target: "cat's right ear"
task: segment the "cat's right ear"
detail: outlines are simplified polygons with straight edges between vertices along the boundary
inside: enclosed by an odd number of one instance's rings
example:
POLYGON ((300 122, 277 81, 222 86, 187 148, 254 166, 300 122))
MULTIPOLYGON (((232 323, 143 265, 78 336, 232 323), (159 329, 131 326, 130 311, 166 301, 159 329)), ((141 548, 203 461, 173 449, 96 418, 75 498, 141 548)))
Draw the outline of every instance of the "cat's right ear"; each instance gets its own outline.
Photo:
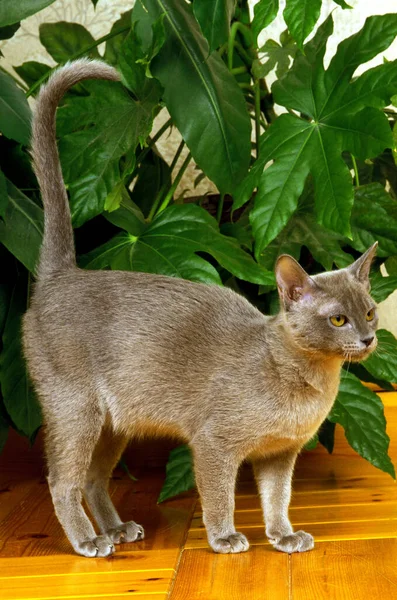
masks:
POLYGON ((281 255, 277 260, 275 268, 275 272, 279 295, 282 303, 287 310, 293 303, 301 301, 307 302, 311 302, 317 286, 314 281, 299 264, 295 259, 288 255, 281 255))

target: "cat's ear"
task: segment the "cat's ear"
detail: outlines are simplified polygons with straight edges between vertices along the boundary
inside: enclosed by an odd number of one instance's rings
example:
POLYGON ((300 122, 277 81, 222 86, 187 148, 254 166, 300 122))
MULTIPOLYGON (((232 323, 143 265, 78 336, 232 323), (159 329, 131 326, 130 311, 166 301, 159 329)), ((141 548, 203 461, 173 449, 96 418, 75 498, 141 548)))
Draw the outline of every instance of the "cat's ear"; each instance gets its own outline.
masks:
POLYGON ((370 288, 369 277, 370 270, 372 262, 376 254, 378 243, 379 242, 375 242, 366 252, 351 265, 347 269, 355 278, 363 284, 369 289, 370 288))
POLYGON ((295 259, 288 255, 281 255, 277 260, 275 268, 276 278, 280 299, 285 308, 289 308, 293 303, 303 300, 311 300, 316 290, 317 286, 314 281, 299 264, 295 259))

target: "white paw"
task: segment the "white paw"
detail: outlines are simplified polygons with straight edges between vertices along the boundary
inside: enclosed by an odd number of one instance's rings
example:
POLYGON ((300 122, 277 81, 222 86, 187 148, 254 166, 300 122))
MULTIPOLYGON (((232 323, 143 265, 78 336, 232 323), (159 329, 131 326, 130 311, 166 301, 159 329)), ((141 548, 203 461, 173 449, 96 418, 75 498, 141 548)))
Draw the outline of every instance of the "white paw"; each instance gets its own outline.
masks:
POLYGON ((138 524, 133 521, 129 521, 107 531, 105 535, 109 536, 113 543, 124 543, 133 542, 144 538, 144 530, 142 526, 138 524))
POLYGON ((75 545, 75 549, 77 553, 83 556, 96 558, 97 557, 105 557, 111 555, 115 550, 113 542, 109 536, 105 534, 96 537, 91 540, 87 540, 79 543, 75 545))
POLYGON ((213 550, 218 553, 238 553, 247 551, 249 548, 249 544, 247 538, 242 534, 237 532, 223 538, 216 538, 210 541, 210 544, 213 550))
POLYGON ((299 531, 287 535, 279 539, 268 539, 274 546, 277 550, 288 553, 300 552, 304 552, 313 549, 314 545, 314 540, 313 536, 303 531, 299 531))

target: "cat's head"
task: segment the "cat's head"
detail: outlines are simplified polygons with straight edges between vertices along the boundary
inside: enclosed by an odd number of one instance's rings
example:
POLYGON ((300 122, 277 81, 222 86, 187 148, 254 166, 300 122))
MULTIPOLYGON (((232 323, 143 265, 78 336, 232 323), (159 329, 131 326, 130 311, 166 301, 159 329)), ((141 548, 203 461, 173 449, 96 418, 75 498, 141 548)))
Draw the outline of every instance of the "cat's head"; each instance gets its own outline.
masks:
POLYGON ((360 361, 365 359, 377 346, 376 331, 378 320, 376 305, 370 295, 369 273, 371 264, 376 252, 377 242, 372 247, 349 267, 335 271, 322 273, 311 277, 304 270, 291 256, 285 254, 279 257, 276 264, 276 277, 282 309, 285 315, 285 321, 290 332, 296 342, 301 348, 313 353, 319 353, 340 358, 345 360, 360 361))

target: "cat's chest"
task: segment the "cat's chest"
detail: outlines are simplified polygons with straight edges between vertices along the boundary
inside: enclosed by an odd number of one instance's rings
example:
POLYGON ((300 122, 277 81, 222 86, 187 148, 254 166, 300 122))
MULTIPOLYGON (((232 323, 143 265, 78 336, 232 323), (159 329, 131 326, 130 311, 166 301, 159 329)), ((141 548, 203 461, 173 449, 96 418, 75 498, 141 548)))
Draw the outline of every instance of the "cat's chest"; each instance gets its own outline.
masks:
POLYGON ((270 434, 273 441, 277 439, 300 443, 304 443, 313 436, 330 411, 335 400, 339 383, 339 372, 312 377, 310 384, 307 377, 295 377, 293 385, 286 381, 284 385, 279 384, 278 393, 274 393, 273 416, 272 427, 261 437, 263 442, 267 440, 270 434))

